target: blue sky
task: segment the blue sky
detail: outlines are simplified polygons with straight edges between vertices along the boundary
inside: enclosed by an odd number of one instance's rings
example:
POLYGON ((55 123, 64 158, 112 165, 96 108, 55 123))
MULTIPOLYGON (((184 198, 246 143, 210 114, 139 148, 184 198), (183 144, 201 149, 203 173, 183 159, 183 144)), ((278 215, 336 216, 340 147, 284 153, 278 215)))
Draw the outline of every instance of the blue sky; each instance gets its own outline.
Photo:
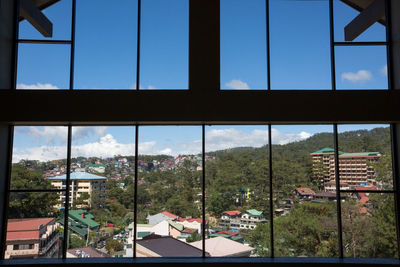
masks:
MULTIPOLYGON (((74 89, 134 89, 136 85, 137 0, 77 0, 75 72, 74 89)), ((270 0, 271 89, 331 89, 329 23, 328 1, 304 1, 270 0)), ((188 0, 142 0, 141 56, 140 85, 142 89, 188 89, 188 0)), ((221 0, 221 89, 267 89, 265 6, 265 0, 221 0)), ((70 46, 66 45, 20 44, 18 62, 18 89, 69 89, 70 46)), ((336 47, 336 80, 338 89, 387 89, 387 84, 385 47, 336 47)), ((75 130, 73 142, 74 154, 106 156, 117 151, 129 153, 134 149, 134 127, 85 127, 75 130)), ((201 145, 201 127, 141 127, 139 133, 141 152, 152 154, 167 152, 174 155, 181 153, 197 153, 201 145)), ((16 127, 14 158, 32 157, 52 158, 65 153, 65 128, 43 127, 16 127)), ((207 126, 206 147, 207 151, 235 146, 262 146, 267 140, 266 126, 207 126)), ((71 0, 62 0, 44 11, 54 25, 54 40, 70 40, 71 22, 71 0)), ((331 131, 332 126, 274 126, 273 143, 285 143, 306 138, 316 132, 331 131)), ((344 41, 344 27, 359 13, 339 1, 335 0, 335 41, 344 41)), ((376 23, 355 41, 385 41, 385 27, 376 23)), ((30 25, 24 20, 20 25, 20 39, 45 39, 30 25)), ((342 129, 358 129, 358 126, 347 126, 342 129)))

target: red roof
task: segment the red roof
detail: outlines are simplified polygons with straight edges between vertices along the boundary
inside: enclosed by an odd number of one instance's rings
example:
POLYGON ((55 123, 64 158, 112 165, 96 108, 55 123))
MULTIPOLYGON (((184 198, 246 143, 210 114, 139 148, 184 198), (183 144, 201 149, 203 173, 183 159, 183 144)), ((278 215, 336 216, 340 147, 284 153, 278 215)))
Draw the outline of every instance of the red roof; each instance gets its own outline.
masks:
MULTIPOLYGON (((201 224, 202 223, 202 219, 198 218, 179 218, 179 222, 182 222, 187 221, 191 223, 195 221, 201 224)), ((208 224, 208 221, 206 221, 206 224, 208 224)))
POLYGON ((238 215, 242 214, 241 213, 241 212, 237 210, 232 210, 234 211, 226 211, 222 212, 225 213, 231 216, 238 215))
POLYGON ((182 231, 185 233, 193 234, 194 233, 197 231, 196 229, 186 228, 182 231))
POLYGON ((39 238, 39 231, 37 230, 35 231, 23 231, 11 232, 7 232, 6 239, 7 241, 16 240, 33 240, 31 239, 38 240, 39 238))
POLYGON ((8 219, 7 230, 6 240, 22 240, 39 239, 39 231, 41 227, 45 226, 55 220, 54 218, 28 218, 24 219, 8 219))
POLYGON ((161 212, 161 213, 173 219, 177 219, 178 217, 178 216, 167 211, 165 211, 161 212))
POLYGON ((296 189, 300 194, 309 195, 315 195, 315 193, 312 189, 305 187, 300 187, 296 189))
POLYGON ((221 232, 217 232, 217 234, 222 234, 234 236, 239 234, 237 232, 229 231, 219 231, 221 232))
POLYGON ((359 191, 364 190, 375 190, 377 189, 376 186, 367 186, 369 187, 363 186, 359 186, 361 187, 355 187, 355 189, 359 191))
POLYGON ((365 196, 361 197, 361 198, 359 202, 362 204, 364 204, 369 201, 369 198, 365 196))
POLYGON ((48 224, 52 221, 56 219, 52 218, 26 218, 24 219, 9 219, 8 222, 7 227, 7 231, 27 231, 31 230, 36 231, 34 230, 39 230, 39 226, 42 225, 44 226, 48 224))

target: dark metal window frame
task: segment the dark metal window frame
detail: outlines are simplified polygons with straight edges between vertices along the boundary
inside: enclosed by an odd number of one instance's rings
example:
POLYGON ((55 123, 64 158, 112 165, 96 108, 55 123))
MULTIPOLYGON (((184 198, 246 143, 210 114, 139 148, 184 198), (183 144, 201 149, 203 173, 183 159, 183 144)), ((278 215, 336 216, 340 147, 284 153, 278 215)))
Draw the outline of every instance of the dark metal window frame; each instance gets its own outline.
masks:
MULTIPOLYGON (((363 264, 372 260, 343 258, 340 194, 350 190, 340 190, 339 164, 335 165, 336 170, 337 206, 339 245, 339 259, 300 259, 274 258, 272 189, 273 177, 271 138, 271 124, 332 124, 335 150, 335 162, 338 162, 338 136, 337 129, 338 123, 391 123, 391 129, 394 189, 378 192, 394 194, 396 210, 396 227, 399 247, 400 236, 399 231, 400 219, 398 210, 400 205, 398 174, 399 176, 398 133, 395 123, 400 121, 400 116, 392 111, 398 111, 396 104, 400 98, 400 94, 394 91, 392 66, 390 1, 386 0, 387 42, 334 42, 333 7, 333 0, 329 0, 329 10, 331 45, 331 69, 332 91, 317 91, 311 92, 306 90, 290 91, 271 90, 270 75, 270 43, 269 0, 265 0, 266 5, 267 55, 267 88, 266 92, 220 91, 220 31, 219 27, 220 11, 219 1, 209 0, 189 0, 189 90, 164 92, 157 90, 149 92, 139 90, 140 62, 141 0, 138 0, 138 18, 136 90, 129 92, 116 91, 108 92, 93 91, 89 92, 73 92, 75 49, 76 0, 72 0, 72 17, 71 40, 34 40, 18 39, 19 0, 15 0, 15 40, 13 70, 13 81, 14 87, 0 94, 5 100, 1 111, 14 111, 13 104, 20 102, 27 105, 26 111, 30 110, 29 102, 37 100, 42 104, 49 100, 57 101, 62 100, 67 103, 68 108, 73 101, 81 102, 93 97, 99 99, 101 104, 107 101, 121 100, 125 97, 130 101, 168 100, 175 103, 187 100, 188 104, 200 103, 193 108, 202 107, 200 112, 191 112, 188 116, 172 114, 148 115, 133 110, 136 114, 129 113, 120 119, 115 116, 101 117, 104 113, 96 116, 92 112, 80 119, 75 111, 52 115, 43 113, 51 107, 45 105, 44 109, 33 110, 31 117, 25 113, 0 115, 0 120, 9 122, 9 133, 11 137, 9 144, 9 178, 11 177, 12 139, 14 125, 63 125, 68 127, 67 160, 67 189, 46 191, 51 192, 60 191, 66 193, 66 207, 68 207, 71 151, 72 127, 82 125, 135 125, 135 193, 134 197, 135 221, 136 226, 137 190, 138 131, 141 125, 197 125, 202 127, 202 156, 203 160, 202 191, 202 216, 205 221, 205 125, 236 124, 260 124, 268 127, 269 154, 269 171, 270 199, 270 210, 271 258, 249 259, 213 259, 205 258, 205 224, 203 224, 203 259, 164 259, 152 260, 136 258, 136 242, 134 243, 134 257, 136 263, 147 262, 174 263, 191 261, 195 263, 227 262, 238 263, 244 262, 281 264, 288 263, 308 263, 312 264, 327 263, 354 263, 363 264), (68 92, 33 91, 17 92, 16 89, 18 43, 71 44, 70 80, 68 92), (388 92, 370 90, 341 92, 336 91, 335 60, 335 46, 365 46, 374 45, 386 46, 388 62, 388 92), (360 99, 369 104, 377 102, 380 109, 375 116, 367 116, 361 112, 355 112, 355 116, 349 116, 336 110, 332 112, 322 112, 321 116, 313 114, 313 109, 304 108, 304 118, 288 111, 281 116, 265 112, 260 116, 256 113, 264 110, 264 106, 271 105, 274 109, 279 104, 325 100, 329 98, 334 103, 341 101, 353 102, 360 99), (228 115, 236 103, 243 103, 243 107, 259 106, 251 109, 242 116, 238 116, 238 112, 228 115), (205 110, 205 103, 209 104, 210 111, 205 110), (208 16, 203 15, 206 10, 208 16), (227 112, 222 111, 227 107, 227 112)), ((42 192, 47 190, 10 190, 7 180, 7 193, 4 197, 4 204, 8 206, 9 192, 42 192)), ((63 258, 65 263, 67 243, 66 239, 68 228, 64 228, 63 258)), ((395 260, 373 259, 378 263, 400 263, 395 260)), ((90 259, 86 262, 112 262, 116 261, 90 259)), ((118 259, 119 263, 132 263, 132 260, 118 259)), ((2 257, 4 257, 5 240, 2 240, 2 257)), ((65 208, 65 220, 68 221, 68 208, 65 208)), ((55 262, 42 259, 34 262, 55 262)), ((292 110, 302 106, 297 103, 292 110)), ((74 259, 68 259, 69 263, 74 263, 74 259)), ((7 217, 6 207, 3 217, 7 217)), ((139 110, 145 106, 140 103, 139 110)), ((188 108, 181 104, 177 107, 188 108)), ((14 264, 6 261, 2 262, 6 264, 14 264)), ((7 225, 5 218, 2 225, 7 225)), ((356 104, 355 110, 361 106, 356 104)), ((160 112, 163 107, 156 109, 160 112)), ((136 241, 136 227, 134 237, 136 241)))

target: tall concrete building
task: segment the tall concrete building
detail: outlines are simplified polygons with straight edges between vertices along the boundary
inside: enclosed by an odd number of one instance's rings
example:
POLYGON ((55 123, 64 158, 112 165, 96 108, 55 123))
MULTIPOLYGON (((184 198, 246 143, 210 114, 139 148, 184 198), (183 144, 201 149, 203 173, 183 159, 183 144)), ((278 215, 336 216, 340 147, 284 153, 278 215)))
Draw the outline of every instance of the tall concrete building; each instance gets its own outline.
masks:
MULTIPOLYGON (((340 185, 341 189, 353 189, 358 186, 377 186, 377 181, 373 178, 375 171, 371 163, 377 162, 382 154, 378 152, 345 153, 339 150, 339 165, 340 185)), ((309 154, 312 156, 313 175, 319 180, 320 189, 324 189, 324 191, 336 191, 332 188, 332 184, 335 180, 335 167, 334 148, 324 148, 309 154)))
MULTIPOLYGON (((88 193, 90 197, 95 191, 101 194, 105 194, 106 182, 106 178, 104 177, 85 172, 72 172, 70 175, 71 184, 70 189, 70 206, 72 206, 74 202, 78 198, 84 193, 88 193)), ((52 186, 58 189, 66 189, 66 174, 49 178, 51 182, 52 186)), ((62 193, 60 193, 60 202, 57 207, 62 207, 65 200, 65 195, 62 193)), ((88 203, 90 206, 90 198, 89 199, 88 203)))

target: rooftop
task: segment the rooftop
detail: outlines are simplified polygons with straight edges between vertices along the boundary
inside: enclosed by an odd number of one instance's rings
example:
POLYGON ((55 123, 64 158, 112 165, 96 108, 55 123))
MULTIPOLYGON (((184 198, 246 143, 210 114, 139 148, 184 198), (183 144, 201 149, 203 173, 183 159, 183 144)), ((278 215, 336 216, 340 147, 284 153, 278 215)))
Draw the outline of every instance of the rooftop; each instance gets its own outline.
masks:
MULTIPOLYGON (((240 254, 248 252, 249 253, 254 250, 255 250, 255 248, 241 244, 242 243, 237 242, 221 236, 205 240, 205 244, 206 252, 207 252, 213 257, 220 257, 233 256, 236 254, 240 254)), ((202 248, 202 241, 197 241, 190 244, 198 248, 202 248)))
POLYGON ((339 157, 358 157, 375 156, 380 156, 380 153, 378 152, 359 152, 357 153, 344 153, 339 155, 339 157))
MULTIPOLYGON (((100 176, 85 172, 71 172, 70 177, 71 180, 106 180, 106 177, 104 177, 100 176)), ((64 174, 62 175, 49 178, 50 182, 52 180, 66 180, 66 174, 64 174)))
POLYGON ((53 218, 26 218, 22 219, 9 219, 7 226, 7 235, 6 240, 20 240, 24 239, 26 240, 35 239, 39 239, 39 229, 44 226, 56 220, 53 218))
POLYGON ((69 215, 70 217, 83 223, 91 228, 97 227, 101 224, 99 224, 93 220, 94 216, 85 210, 77 209, 79 210, 71 210, 69 211, 69 215), (82 217, 82 214, 84 214, 84 217, 82 217))
POLYGON ((155 236, 153 237, 149 236, 147 237, 152 237, 147 239, 145 238, 141 240, 137 240, 137 244, 142 246, 149 250, 154 252, 163 257, 202 257, 202 250, 197 247, 191 245, 184 242, 178 240, 170 236, 161 237, 155 236))
POLYGON ((262 211, 259 211, 254 209, 250 209, 245 211, 251 215, 255 216, 259 216, 262 215, 262 211))
POLYGON ((68 249, 67 252, 68 253, 80 258, 85 258, 89 257, 92 258, 109 257, 111 256, 107 254, 92 247, 82 247, 80 248, 68 249))
POLYGON ((231 216, 238 215, 242 214, 241 213, 241 212, 237 210, 232 210, 234 211, 226 211, 222 212, 225 213, 231 216))
POLYGON ((162 214, 167 216, 173 219, 177 219, 178 217, 178 216, 167 211, 164 211, 160 213, 162 213, 162 214))

